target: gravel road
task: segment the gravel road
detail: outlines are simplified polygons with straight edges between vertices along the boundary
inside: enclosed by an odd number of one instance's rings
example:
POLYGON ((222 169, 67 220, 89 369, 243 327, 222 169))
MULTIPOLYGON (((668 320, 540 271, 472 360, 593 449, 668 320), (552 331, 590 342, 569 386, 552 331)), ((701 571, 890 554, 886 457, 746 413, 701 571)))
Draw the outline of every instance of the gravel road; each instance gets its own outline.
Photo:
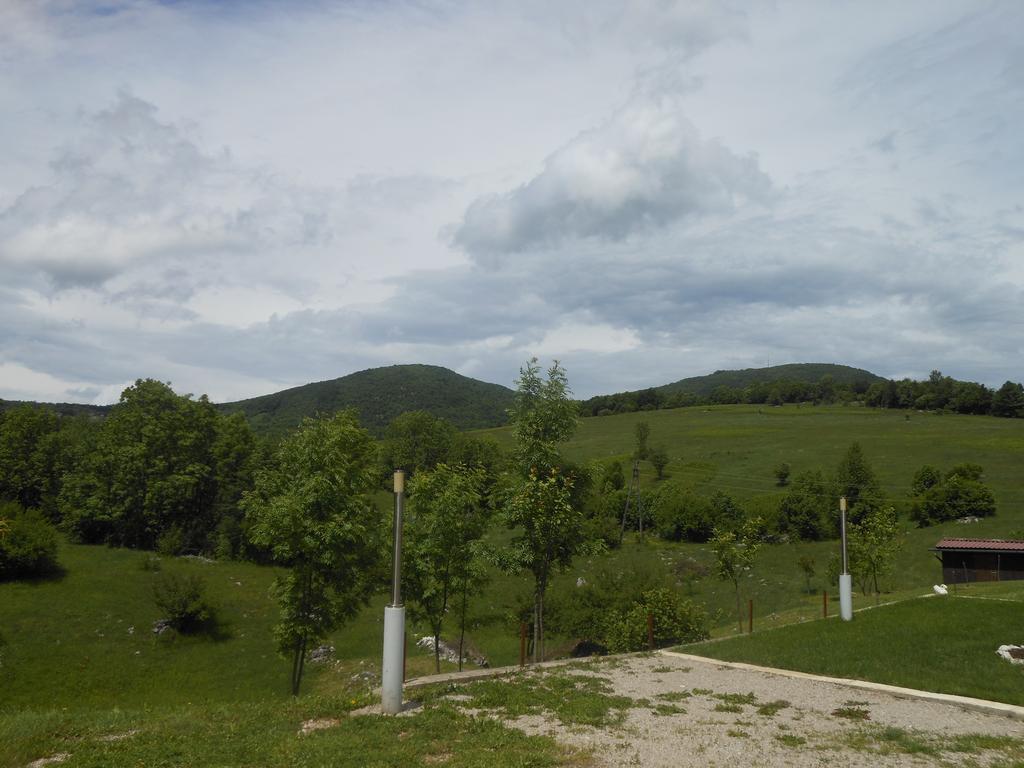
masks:
POLYGON ((975 736, 1024 738, 1024 722, 1000 715, 971 711, 951 704, 898 698, 892 694, 853 688, 834 683, 794 678, 758 671, 732 669, 712 663, 656 654, 650 657, 629 657, 610 663, 599 663, 577 674, 596 674, 610 681, 616 693, 644 702, 630 709, 624 724, 616 728, 566 727, 540 716, 521 717, 510 723, 528 732, 550 734, 563 743, 587 751, 595 766, 730 766, 898 766, 1015 764, 1024 757, 1024 741, 1012 743, 996 738, 979 739, 975 736), (775 702, 776 706, 760 711, 761 706, 775 702))

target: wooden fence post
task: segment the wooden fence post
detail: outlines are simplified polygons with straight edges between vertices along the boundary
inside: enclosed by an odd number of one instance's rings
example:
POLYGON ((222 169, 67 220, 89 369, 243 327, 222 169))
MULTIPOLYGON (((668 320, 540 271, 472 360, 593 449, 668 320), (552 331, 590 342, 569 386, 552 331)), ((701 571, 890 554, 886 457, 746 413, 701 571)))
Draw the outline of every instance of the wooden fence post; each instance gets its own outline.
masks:
POLYGON ((655 647, 654 638, 654 615, 650 611, 647 615, 647 625, 648 649, 653 651, 655 647))

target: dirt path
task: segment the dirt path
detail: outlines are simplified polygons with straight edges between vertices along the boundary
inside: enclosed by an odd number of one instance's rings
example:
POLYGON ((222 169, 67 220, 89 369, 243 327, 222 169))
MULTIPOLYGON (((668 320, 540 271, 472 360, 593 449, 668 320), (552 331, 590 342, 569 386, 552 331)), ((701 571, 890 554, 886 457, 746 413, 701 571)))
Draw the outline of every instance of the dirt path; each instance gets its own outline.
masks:
POLYGON ((575 672, 605 677, 617 693, 637 701, 620 727, 600 730, 587 727, 567 727, 542 716, 521 717, 511 723, 527 732, 548 734, 573 747, 589 750, 593 766, 730 766, 897 766, 1014 764, 1024 758, 1024 724, 1020 720, 965 709, 944 703, 903 699, 887 693, 855 689, 834 683, 790 678, 765 672, 725 668, 712 663, 658 655, 651 657, 630 657, 575 672))

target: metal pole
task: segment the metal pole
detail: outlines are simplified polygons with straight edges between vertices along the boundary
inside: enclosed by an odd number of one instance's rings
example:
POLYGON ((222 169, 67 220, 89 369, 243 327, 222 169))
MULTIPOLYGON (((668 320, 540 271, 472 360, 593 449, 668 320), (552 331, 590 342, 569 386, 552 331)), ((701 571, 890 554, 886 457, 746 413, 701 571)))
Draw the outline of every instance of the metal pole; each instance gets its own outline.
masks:
POLYGON ((752 634, 753 632, 754 610, 753 607, 753 601, 751 598, 749 601, 749 612, 748 625, 749 633, 752 634))
POLYGON ((842 569, 841 573, 845 574, 849 573, 848 566, 847 543, 846 518, 847 505, 846 496, 840 497, 840 513, 842 557, 842 569))
POLYGON ((823 618, 828 618, 828 593, 826 589, 823 593, 823 618))
POLYGON ((395 501, 392 600, 391 604, 385 607, 382 672, 382 711, 387 714, 399 714, 402 710, 403 686, 405 671, 405 609, 401 602, 400 580, 401 568, 402 520, 404 503, 405 475, 401 469, 394 472, 394 487, 395 501))
POLYGON ((852 605, 852 577, 849 572, 848 566, 846 521, 847 503, 846 497, 842 496, 840 500, 840 513, 842 556, 842 572, 839 578, 840 596, 840 616, 843 621, 851 621, 853 616, 852 605))
POLYGON ((655 647, 654 636, 654 615, 650 611, 647 615, 647 624, 648 646, 649 650, 653 651, 655 647))
POLYGON ((400 581, 401 573, 402 521, 404 510, 404 495, 405 473, 401 470, 396 470, 394 474, 394 485, 395 503, 393 523, 394 536, 393 561, 392 598, 391 604, 394 608, 402 606, 400 581))

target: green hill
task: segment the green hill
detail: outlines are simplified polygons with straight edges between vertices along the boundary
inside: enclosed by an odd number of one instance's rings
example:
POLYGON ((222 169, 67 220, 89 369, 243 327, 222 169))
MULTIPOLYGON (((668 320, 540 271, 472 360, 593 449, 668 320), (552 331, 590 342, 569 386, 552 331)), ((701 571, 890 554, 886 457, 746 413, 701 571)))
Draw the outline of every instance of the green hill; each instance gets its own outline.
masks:
POLYGON ((843 365, 820 363, 798 363, 759 368, 732 370, 720 370, 708 375, 687 378, 654 388, 664 393, 689 392, 701 396, 710 396, 718 387, 725 386, 730 388, 741 389, 753 384, 781 381, 796 381, 811 384, 819 382, 824 376, 831 376, 836 385, 851 387, 864 392, 871 383, 886 380, 866 370, 843 365))
POLYGON ((32 401, 4 400, 0 398, 0 413, 26 405, 36 407, 47 408, 62 416, 86 416, 94 418, 102 418, 106 416, 112 406, 108 405, 98 405, 74 403, 47 403, 32 401))
POLYGON ((357 410, 361 424, 379 435, 392 419, 404 412, 422 409, 463 429, 495 427, 507 421, 506 411, 512 404, 513 392, 506 387, 469 378, 442 367, 426 365, 397 365, 365 370, 336 379, 308 384, 268 395, 217 405, 225 413, 242 411, 256 432, 274 435, 281 434, 298 426, 304 417, 332 413, 351 407, 357 410))

